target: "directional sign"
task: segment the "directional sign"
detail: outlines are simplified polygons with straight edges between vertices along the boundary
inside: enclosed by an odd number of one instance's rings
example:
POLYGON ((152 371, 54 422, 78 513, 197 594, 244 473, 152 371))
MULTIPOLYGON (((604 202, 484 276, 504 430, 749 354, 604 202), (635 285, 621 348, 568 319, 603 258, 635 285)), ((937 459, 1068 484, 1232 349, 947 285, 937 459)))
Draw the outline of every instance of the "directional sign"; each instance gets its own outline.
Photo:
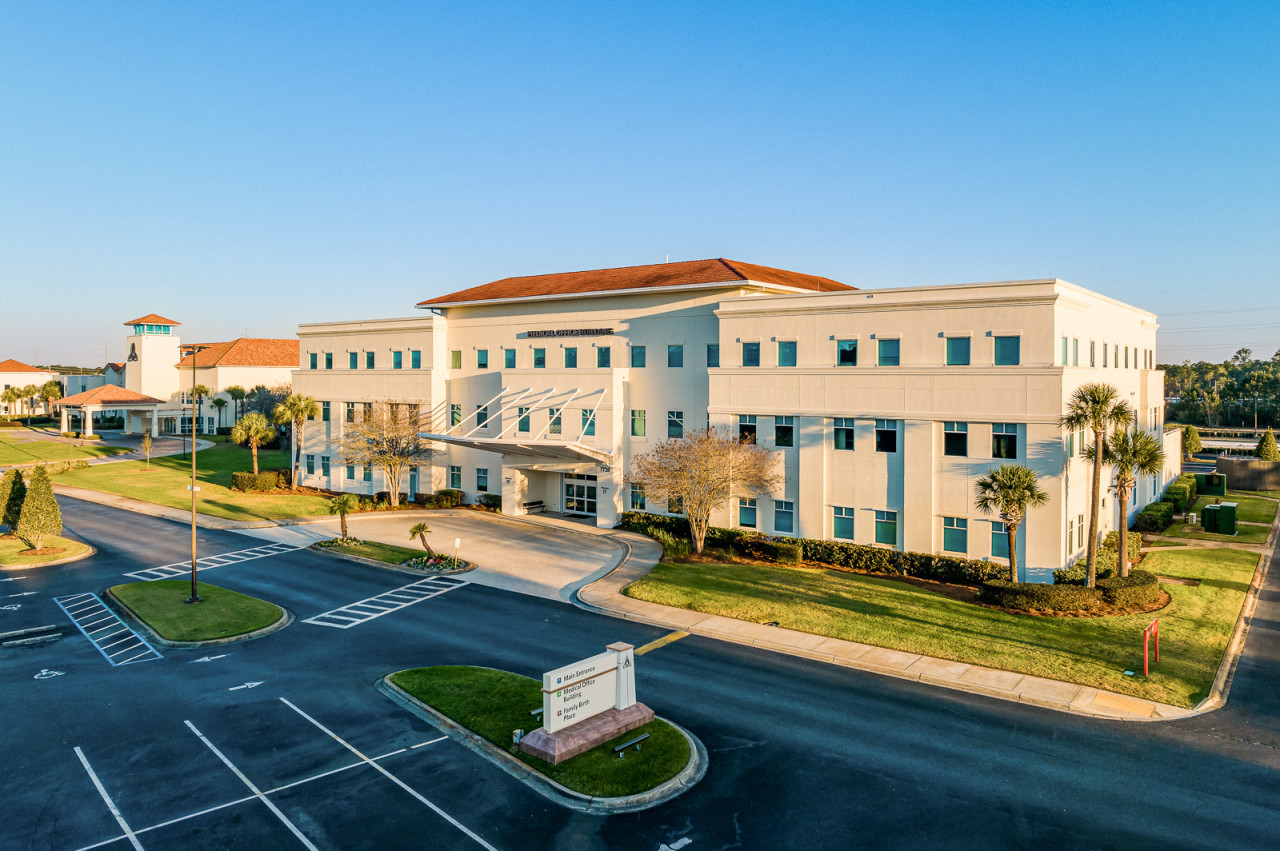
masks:
POLYGON ((607 652, 543 674, 544 710, 543 724, 549 733, 579 722, 614 707, 617 688, 617 653, 607 652))
POLYGON ((234 690, 249 689, 263 684, 263 681, 256 682, 248 682, 242 685, 234 687, 229 688, 228 690, 234 690))

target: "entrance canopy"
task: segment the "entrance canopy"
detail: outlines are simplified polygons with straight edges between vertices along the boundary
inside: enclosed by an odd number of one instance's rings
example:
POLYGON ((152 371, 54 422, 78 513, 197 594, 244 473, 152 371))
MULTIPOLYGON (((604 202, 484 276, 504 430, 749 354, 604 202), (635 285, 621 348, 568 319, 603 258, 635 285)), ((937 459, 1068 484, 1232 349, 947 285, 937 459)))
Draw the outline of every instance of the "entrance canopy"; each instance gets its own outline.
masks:
POLYGON ((549 461, 610 465, 613 461, 612 454, 579 443, 545 439, 523 440, 499 438, 479 438, 423 433, 421 438, 483 451, 545 459, 549 461))
POLYGON ((157 406, 164 404, 161 400, 118 386, 107 384, 56 401, 52 404, 61 409, 61 431, 68 431, 68 410, 79 410, 82 414, 84 435, 89 436, 93 434, 92 425, 93 413, 105 410, 124 410, 126 419, 126 433, 131 432, 133 414, 150 414, 150 430, 153 435, 157 434, 158 419, 154 415, 157 406))

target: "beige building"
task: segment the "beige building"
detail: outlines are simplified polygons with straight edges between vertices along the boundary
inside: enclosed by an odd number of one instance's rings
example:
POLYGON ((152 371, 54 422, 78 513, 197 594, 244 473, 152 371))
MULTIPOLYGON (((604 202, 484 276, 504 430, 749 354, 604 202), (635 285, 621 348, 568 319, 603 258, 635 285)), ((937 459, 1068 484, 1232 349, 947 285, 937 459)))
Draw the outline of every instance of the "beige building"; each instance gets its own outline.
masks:
MULTIPOLYGON (((861 291, 825 278, 719 259, 507 279, 422 302, 429 315, 403 319, 338 322, 300 326, 301 358, 293 388, 320 401, 322 415, 307 425, 304 483, 365 494, 384 489, 376 471, 345 465, 334 446, 362 404, 386 400, 414 404, 429 412, 437 453, 411 473, 409 492, 456 487, 474 501, 482 493, 502 494, 505 513, 520 514, 531 504, 613 525, 623 510, 665 511, 626 483, 630 459, 667 439, 710 424, 733 430, 775 450, 785 483, 776 492, 730 505, 713 523, 781 535, 836 539, 931 553, 1004 560, 1003 528, 972 509, 974 479, 1007 460, 1031 465, 1052 497, 1049 506, 1032 511, 1019 538, 1020 562, 1034 579, 1069 562, 1084 549, 1088 479, 1080 435, 1064 434, 1056 424, 1072 391, 1082 383, 1107 382, 1139 412, 1140 426, 1162 434, 1163 375, 1155 367, 1156 316, 1057 279, 861 291)), ((1147 504, 1177 472, 1176 448, 1163 475, 1140 483, 1132 510, 1147 504)), ((1103 513, 1106 528, 1121 525, 1109 495, 1103 513)))
MULTIPOLYGON (((0 392, 6 391, 12 388, 22 389, 32 385, 39 387, 59 377, 56 372, 41 369, 13 359, 0 360, 0 392)), ((7 417, 26 416, 44 408, 43 403, 37 399, 33 403, 32 399, 19 399, 12 402, 0 401, 0 409, 7 417)))

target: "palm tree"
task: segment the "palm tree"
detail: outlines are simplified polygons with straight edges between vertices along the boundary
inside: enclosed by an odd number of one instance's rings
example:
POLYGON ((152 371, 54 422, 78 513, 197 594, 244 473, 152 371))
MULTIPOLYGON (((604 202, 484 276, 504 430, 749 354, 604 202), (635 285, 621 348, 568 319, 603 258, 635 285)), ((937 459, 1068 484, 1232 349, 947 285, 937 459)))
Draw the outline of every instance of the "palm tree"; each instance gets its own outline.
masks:
POLYGON ((232 440, 241 445, 247 444, 251 449, 253 462, 253 471, 256 476, 259 472, 258 461, 258 449, 261 445, 271 441, 276 436, 276 430, 263 414, 252 412, 243 417, 232 427, 231 434, 232 440))
POLYGON ((358 500, 355 495, 348 493, 342 493, 331 499, 328 505, 329 515, 338 514, 340 518, 341 530, 341 540, 346 541, 348 537, 347 515, 358 508, 358 500))
POLYGON ((14 412, 13 412, 9 406, 14 406, 22 398, 20 389, 11 386, 4 389, 0 396, 0 400, 6 404, 6 412, 5 416, 8 420, 14 412))
POLYGON ((409 531, 409 539, 418 538, 424 548, 430 556, 434 556, 434 553, 427 541, 426 536, 431 531, 427 523, 421 522, 413 526, 409 531))
POLYGON ((975 505, 983 514, 998 513, 1006 528, 1010 561, 1011 581, 1017 582, 1018 573, 1017 568, 1016 535, 1018 526, 1023 522, 1028 507, 1041 507, 1049 502, 1049 494, 1039 486, 1037 474, 1027 466, 1015 464, 1006 464, 977 479, 975 505))
POLYGON ((247 394, 245 389, 237 384, 224 389, 224 392, 233 400, 234 404, 232 417, 235 421, 243 414, 242 403, 247 394))
POLYGON ((278 425, 288 423, 292 425, 291 434, 291 441, 293 452, 293 458, 291 482, 292 489, 296 490, 298 485, 298 477, 303 441, 303 425, 306 420, 319 415, 319 407, 313 397, 290 393, 282 402, 276 404, 272 412, 273 421, 278 425))
POLYGON ((220 428, 222 420, 222 411, 227 405, 226 400, 219 397, 212 400, 211 405, 217 412, 216 418, 217 422, 217 427, 220 428))
POLYGON ((206 397, 210 396, 212 392, 208 386, 201 384, 196 384, 190 391, 193 398, 197 406, 196 420, 192 426, 192 432, 193 440, 198 431, 197 423, 202 422, 203 406, 203 401, 206 397))
POLYGON ((20 389, 21 397, 25 402, 27 417, 27 427, 31 428, 31 419, 34 412, 36 400, 40 397, 40 387, 34 384, 30 384, 20 389))
MULTIPOLYGON (((1134 490, 1139 475, 1157 476, 1163 469, 1164 454, 1161 442, 1148 432, 1135 429, 1113 432, 1102 445, 1103 462, 1111 466, 1114 472, 1113 484, 1109 488, 1116 494, 1121 518, 1118 545, 1118 568, 1120 576, 1128 576, 1127 517, 1128 502, 1134 490)), ((1090 457, 1093 452, 1092 446, 1085 456, 1090 457)))
POLYGON ((51 414, 50 402, 63 398, 63 389, 62 384, 55 379, 51 379, 39 387, 39 396, 45 405, 46 414, 51 414))
POLYGON ((1090 493, 1090 515, 1086 570, 1088 587, 1095 587, 1101 481, 1101 467, 1104 462, 1103 453, 1097 451, 1111 431, 1127 427, 1133 421, 1133 411, 1119 396, 1119 392, 1114 386, 1098 383, 1080 385, 1072 394, 1068 402, 1067 412, 1059 418, 1060 428, 1071 431, 1087 428, 1093 433, 1092 482, 1090 493))

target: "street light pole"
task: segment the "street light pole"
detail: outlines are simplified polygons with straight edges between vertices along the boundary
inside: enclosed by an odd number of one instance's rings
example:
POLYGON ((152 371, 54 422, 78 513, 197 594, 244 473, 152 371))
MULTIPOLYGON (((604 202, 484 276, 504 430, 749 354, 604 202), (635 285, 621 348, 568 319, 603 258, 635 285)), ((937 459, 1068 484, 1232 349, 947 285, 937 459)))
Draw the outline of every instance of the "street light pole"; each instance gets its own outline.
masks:
POLYGON ((208 346, 184 346, 191 358, 191 407, 190 426, 191 448, 191 483, 189 487, 191 494, 191 595, 185 602, 189 604, 203 603, 197 592, 197 555, 196 496, 198 491, 196 474, 197 470, 195 437, 196 427, 196 368, 195 355, 208 346))

